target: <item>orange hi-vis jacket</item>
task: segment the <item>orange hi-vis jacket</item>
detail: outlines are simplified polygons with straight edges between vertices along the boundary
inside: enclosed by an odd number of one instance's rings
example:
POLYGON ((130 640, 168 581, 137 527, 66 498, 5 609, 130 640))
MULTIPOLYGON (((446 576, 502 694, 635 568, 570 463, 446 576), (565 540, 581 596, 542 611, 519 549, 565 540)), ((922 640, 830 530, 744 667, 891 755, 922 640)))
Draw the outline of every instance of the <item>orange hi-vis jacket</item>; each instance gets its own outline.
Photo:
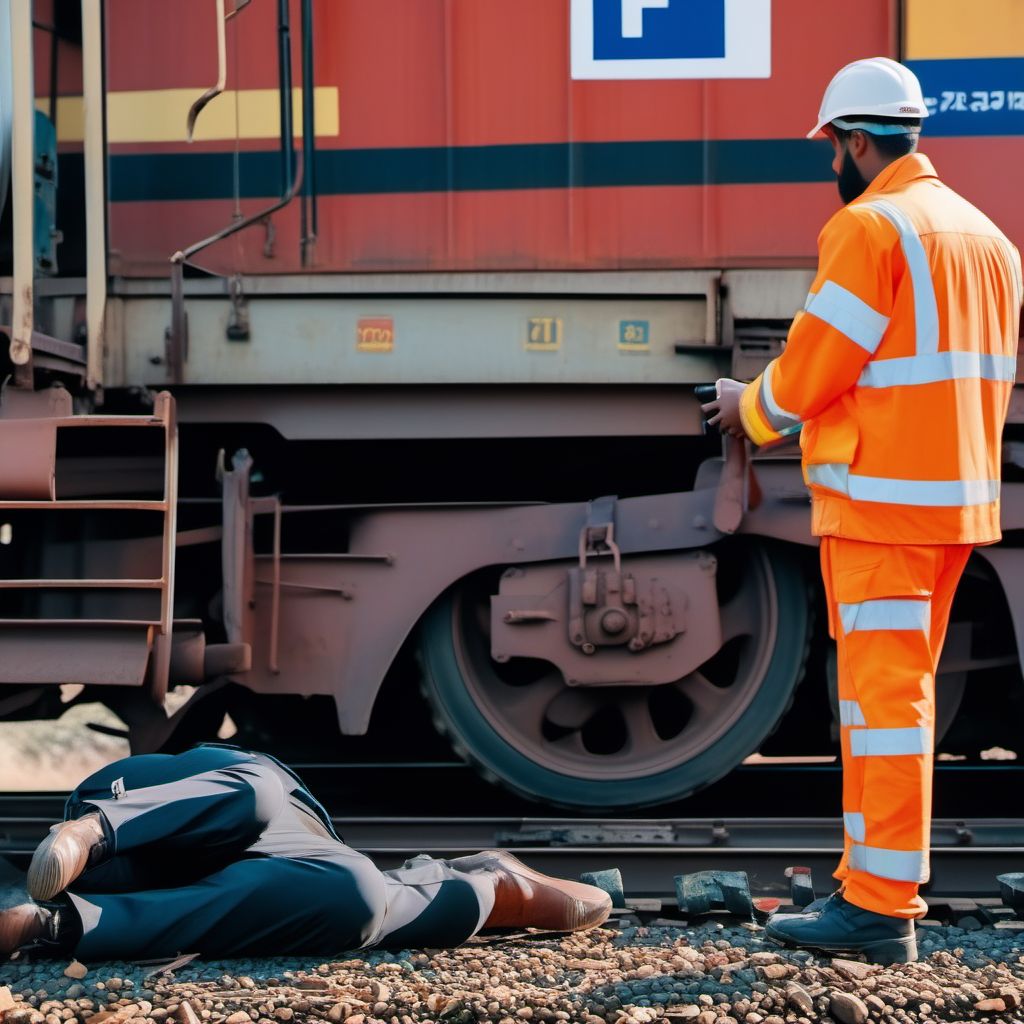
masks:
POLYGON ((1002 432, 1015 375, 1022 291, 1020 254, 988 218, 941 182, 927 157, 913 153, 890 164, 858 199, 835 214, 819 236, 819 268, 804 309, 795 318, 784 350, 743 393, 739 412, 748 437, 761 446, 800 429, 805 478, 812 491, 814 534, 894 544, 974 544, 998 541, 1002 432))

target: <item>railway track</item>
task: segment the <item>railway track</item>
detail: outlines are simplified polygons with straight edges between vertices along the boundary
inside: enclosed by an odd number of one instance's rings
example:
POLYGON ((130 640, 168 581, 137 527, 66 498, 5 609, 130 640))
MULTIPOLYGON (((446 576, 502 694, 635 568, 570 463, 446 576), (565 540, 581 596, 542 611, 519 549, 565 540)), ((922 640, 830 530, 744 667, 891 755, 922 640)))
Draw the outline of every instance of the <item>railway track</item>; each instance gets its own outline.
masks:
MULTIPOLYGON (((283 751, 269 750, 291 766, 332 814, 342 817, 396 817, 531 818, 551 809, 486 782, 467 763, 455 761, 305 763, 283 751)), ((780 761, 740 766, 720 780, 683 800, 632 813, 614 812, 601 816, 612 822, 644 816, 673 819, 762 818, 841 818, 841 766, 837 763, 801 763, 780 761)), ((936 764, 933 815, 940 819, 999 818, 1014 815, 1019 807, 1009 795, 1024 790, 1024 765, 1005 763, 942 763, 936 764)), ((587 813, 556 809, 551 813, 569 818, 587 818, 587 813)))
MULTIPOLYGON (((442 858, 497 846, 507 847, 541 870, 569 877, 609 867, 620 867, 628 895, 640 898, 672 898, 675 875, 718 868, 747 871, 755 895, 788 897, 787 866, 811 867, 818 893, 828 892, 841 849, 840 768, 835 764, 765 764, 746 766, 686 800, 633 816, 584 817, 550 808, 540 817, 537 805, 485 784, 468 766, 460 762, 306 763, 289 760, 331 813, 337 829, 350 845, 373 857, 382 868, 392 867, 421 852, 442 858)), ((931 901, 996 897, 998 873, 1024 870, 1024 817, 1010 816, 1018 809, 1008 797, 1024 785, 1024 769, 1011 764, 945 764, 936 765, 935 812, 932 840, 932 879, 927 892, 931 901)), ((52 822, 61 819, 66 793, 0 793, 0 855, 23 867, 52 822)))
MULTIPOLYGON (((335 827, 348 844, 372 857, 383 868, 394 867, 418 853, 445 858, 494 847, 507 847, 539 870, 567 877, 612 867, 621 869, 626 893, 635 898, 662 899, 673 897, 675 875, 711 869, 745 870, 755 896, 789 897, 785 868, 797 865, 811 868, 819 894, 831 890, 831 875, 842 849, 842 822, 832 818, 663 818, 593 819, 542 817, 462 817, 334 816, 335 827)), ((982 898, 997 895, 996 875, 1024 869, 1024 818, 936 819, 932 834, 932 879, 926 891, 930 899, 982 898)), ((32 851, 62 811, 63 797, 58 794, 0 794, 0 855, 19 867, 26 866, 32 851)))

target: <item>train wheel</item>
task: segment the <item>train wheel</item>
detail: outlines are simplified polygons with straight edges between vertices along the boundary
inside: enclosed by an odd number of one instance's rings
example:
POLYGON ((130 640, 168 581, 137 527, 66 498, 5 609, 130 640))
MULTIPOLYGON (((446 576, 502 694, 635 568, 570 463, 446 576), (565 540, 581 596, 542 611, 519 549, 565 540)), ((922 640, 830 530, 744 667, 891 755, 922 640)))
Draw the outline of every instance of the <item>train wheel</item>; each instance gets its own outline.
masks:
POLYGON ((437 722, 458 752, 477 765, 486 776, 530 798, 561 806, 594 810, 658 804, 681 798, 725 775, 763 742, 788 706, 804 668, 811 626, 807 586, 799 563, 783 548, 732 540, 716 549, 723 638, 722 649, 697 671, 667 686, 567 687, 560 672, 546 661, 518 658, 501 665, 490 658, 490 595, 497 592, 496 572, 472 575, 448 591, 427 613, 419 640, 425 689, 437 722))

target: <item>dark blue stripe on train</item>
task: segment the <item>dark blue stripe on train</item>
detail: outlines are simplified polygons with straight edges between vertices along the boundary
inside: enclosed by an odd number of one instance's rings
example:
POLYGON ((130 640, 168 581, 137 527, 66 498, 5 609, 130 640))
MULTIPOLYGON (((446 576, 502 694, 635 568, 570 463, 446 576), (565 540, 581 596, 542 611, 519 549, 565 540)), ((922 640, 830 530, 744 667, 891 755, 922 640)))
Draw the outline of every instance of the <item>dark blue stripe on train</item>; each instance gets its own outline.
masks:
MULTIPOLYGON (((675 186, 825 182, 834 181, 829 143, 796 139, 696 141, 692 140, 529 144, 488 146, 321 150, 316 154, 317 188, 320 195, 337 195, 646 186, 675 186)), ((225 199, 233 197, 234 153, 112 154, 109 160, 109 188, 111 202, 208 199, 225 199)), ((281 160, 277 150, 239 153, 242 198, 270 197, 281 192, 281 160)))
POLYGON ((925 136, 995 136, 1024 134, 1024 58, 982 58, 907 61, 908 65, 920 79, 930 114, 925 123, 925 136))

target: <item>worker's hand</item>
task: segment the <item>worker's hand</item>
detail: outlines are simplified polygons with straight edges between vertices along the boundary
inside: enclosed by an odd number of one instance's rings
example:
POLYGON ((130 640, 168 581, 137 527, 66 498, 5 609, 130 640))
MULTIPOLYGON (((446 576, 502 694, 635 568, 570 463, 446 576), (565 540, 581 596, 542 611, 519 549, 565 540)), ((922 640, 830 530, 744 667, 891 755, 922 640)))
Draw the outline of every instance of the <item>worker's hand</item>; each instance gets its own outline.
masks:
POLYGON ((739 411, 741 397, 746 385, 738 381, 730 379, 721 379, 717 382, 719 395, 718 399, 701 406, 709 424, 717 427, 723 433, 742 440, 746 436, 742 424, 739 411))

